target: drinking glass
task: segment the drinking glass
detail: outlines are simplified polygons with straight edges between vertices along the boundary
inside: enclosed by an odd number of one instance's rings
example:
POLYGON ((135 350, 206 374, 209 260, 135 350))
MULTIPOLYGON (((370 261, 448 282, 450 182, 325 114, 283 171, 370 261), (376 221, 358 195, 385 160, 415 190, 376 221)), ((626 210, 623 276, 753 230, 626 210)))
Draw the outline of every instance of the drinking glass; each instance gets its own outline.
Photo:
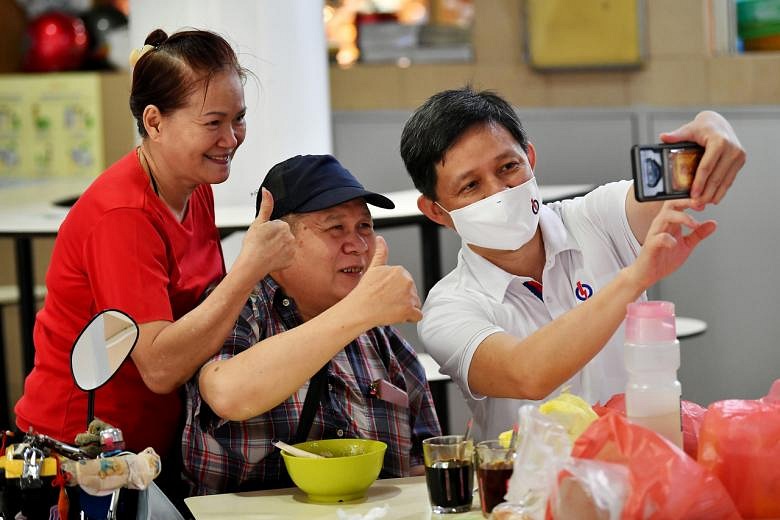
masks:
POLYGON ((476 467, 480 500, 483 516, 488 518, 494 507, 498 504, 505 501, 504 497, 507 491, 510 478, 513 472, 513 450, 503 446, 498 440, 488 440, 476 444, 476 450, 475 463, 476 467))
POLYGON ((433 514, 469 512, 472 504, 473 486, 473 441, 469 439, 464 440, 463 435, 449 435, 430 438, 423 440, 423 451, 426 474, 426 482, 433 514))

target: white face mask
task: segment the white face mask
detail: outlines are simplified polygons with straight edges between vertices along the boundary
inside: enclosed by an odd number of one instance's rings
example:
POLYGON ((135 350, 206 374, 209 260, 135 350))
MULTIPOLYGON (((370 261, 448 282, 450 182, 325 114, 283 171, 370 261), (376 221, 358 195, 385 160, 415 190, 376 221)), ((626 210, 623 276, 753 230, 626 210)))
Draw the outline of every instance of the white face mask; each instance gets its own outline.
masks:
POLYGON ((462 239, 467 243, 486 248, 502 250, 517 250, 532 239, 538 226, 540 205, 542 203, 535 177, 533 177, 524 183, 512 188, 501 191, 457 210, 449 211, 442 207, 451 217, 456 230, 462 239))

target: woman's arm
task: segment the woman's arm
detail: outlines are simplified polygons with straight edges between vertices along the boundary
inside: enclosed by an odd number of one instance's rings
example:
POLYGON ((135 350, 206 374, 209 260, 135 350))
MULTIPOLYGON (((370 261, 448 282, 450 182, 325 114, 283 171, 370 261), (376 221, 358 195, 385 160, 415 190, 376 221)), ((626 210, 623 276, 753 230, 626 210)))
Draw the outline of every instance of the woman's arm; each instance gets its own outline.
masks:
POLYGON ((169 393, 185 383, 204 363, 220 349, 255 284, 270 272, 285 267, 292 260, 294 253, 294 238, 287 223, 279 220, 268 221, 274 206, 271 194, 264 190, 262 203, 258 216, 250 226, 244 239, 241 251, 232 269, 200 305, 174 322, 156 321, 141 324, 138 342, 133 352, 132 357, 147 387, 157 393, 169 393))

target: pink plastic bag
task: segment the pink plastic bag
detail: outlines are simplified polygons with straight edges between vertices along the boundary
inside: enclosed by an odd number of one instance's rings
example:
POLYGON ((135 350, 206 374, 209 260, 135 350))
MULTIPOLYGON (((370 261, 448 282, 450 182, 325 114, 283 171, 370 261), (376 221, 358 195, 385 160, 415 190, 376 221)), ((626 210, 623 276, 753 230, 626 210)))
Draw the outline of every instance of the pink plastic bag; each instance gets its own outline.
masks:
POLYGON ((766 398, 756 400, 727 400, 714 403, 709 407, 701 430, 698 459, 700 464, 712 471, 723 483, 733 499, 740 513, 747 518, 780 518, 780 380, 776 380, 766 398))
POLYGON ((623 519, 650 519, 654 520, 679 519, 740 519, 741 517, 723 485, 717 478, 672 444, 651 430, 632 424, 619 413, 607 413, 592 424, 576 441, 572 450, 572 457, 598 460, 625 465, 629 469, 631 490, 623 510, 623 519))
MULTIPOLYGON (((696 403, 689 401, 681 400, 681 417, 683 433, 683 448, 686 453, 696 460, 698 449, 698 439, 700 430, 706 411, 706 409, 696 403)), ((603 405, 599 403, 593 406, 594 411, 600 416, 611 411, 615 411, 625 416, 626 412, 625 403, 625 394, 621 393, 612 396, 608 402, 603 405)))

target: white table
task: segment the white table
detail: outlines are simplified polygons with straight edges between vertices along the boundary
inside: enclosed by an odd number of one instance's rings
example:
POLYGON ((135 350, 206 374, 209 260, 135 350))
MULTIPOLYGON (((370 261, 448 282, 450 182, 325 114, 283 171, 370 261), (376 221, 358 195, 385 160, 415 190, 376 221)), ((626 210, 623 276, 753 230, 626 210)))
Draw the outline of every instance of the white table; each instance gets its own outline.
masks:
POLYGON ((32 239, 54 236, 67 213, 67 209, 54 207, 45 202, 17 205, 4 205, 0 211, 0 237, 13 239, 19 302, 20 333, 22 345, 22 356, 25 373, 29 373, 32 367, 34 355, 33 338, 33 330, 36 308, 33 252, 32 251, 32 239))
POLYGON ((338 518, 337 511, 341 509, 350 514, 365 514, 374 507, 390 506, 385 519, 421 519, 425 520, 433 518, 444 520, 457 519, 482 519, 478 493, 474 493, 473 504, 470 512, 458 514, 435 515, 431 513, 425 477, 407 477, 409 478, 377 480, 369 489, 365 498, 359 500, 337 504, 319 504, 308 502, 305 494, 296 488, 225 494, 186 498, 185 502, 196 520, 219 520, 235 518, 247 519, 288 518, 313 520, 322 519, 332 520, 338 518))
POLYGON ((451 381, 450 377, 444 374, 440 373, 440 366, 428 353, 418 353, 418 358, 425 371, 426 377, 429 382, 451 381))
POLYGON ((703 334, 707 329, 707 323, 703 320, 693 318, 676 316, 675 320, 676 324, 677 339, 682 339, 694 337, 703 334))

